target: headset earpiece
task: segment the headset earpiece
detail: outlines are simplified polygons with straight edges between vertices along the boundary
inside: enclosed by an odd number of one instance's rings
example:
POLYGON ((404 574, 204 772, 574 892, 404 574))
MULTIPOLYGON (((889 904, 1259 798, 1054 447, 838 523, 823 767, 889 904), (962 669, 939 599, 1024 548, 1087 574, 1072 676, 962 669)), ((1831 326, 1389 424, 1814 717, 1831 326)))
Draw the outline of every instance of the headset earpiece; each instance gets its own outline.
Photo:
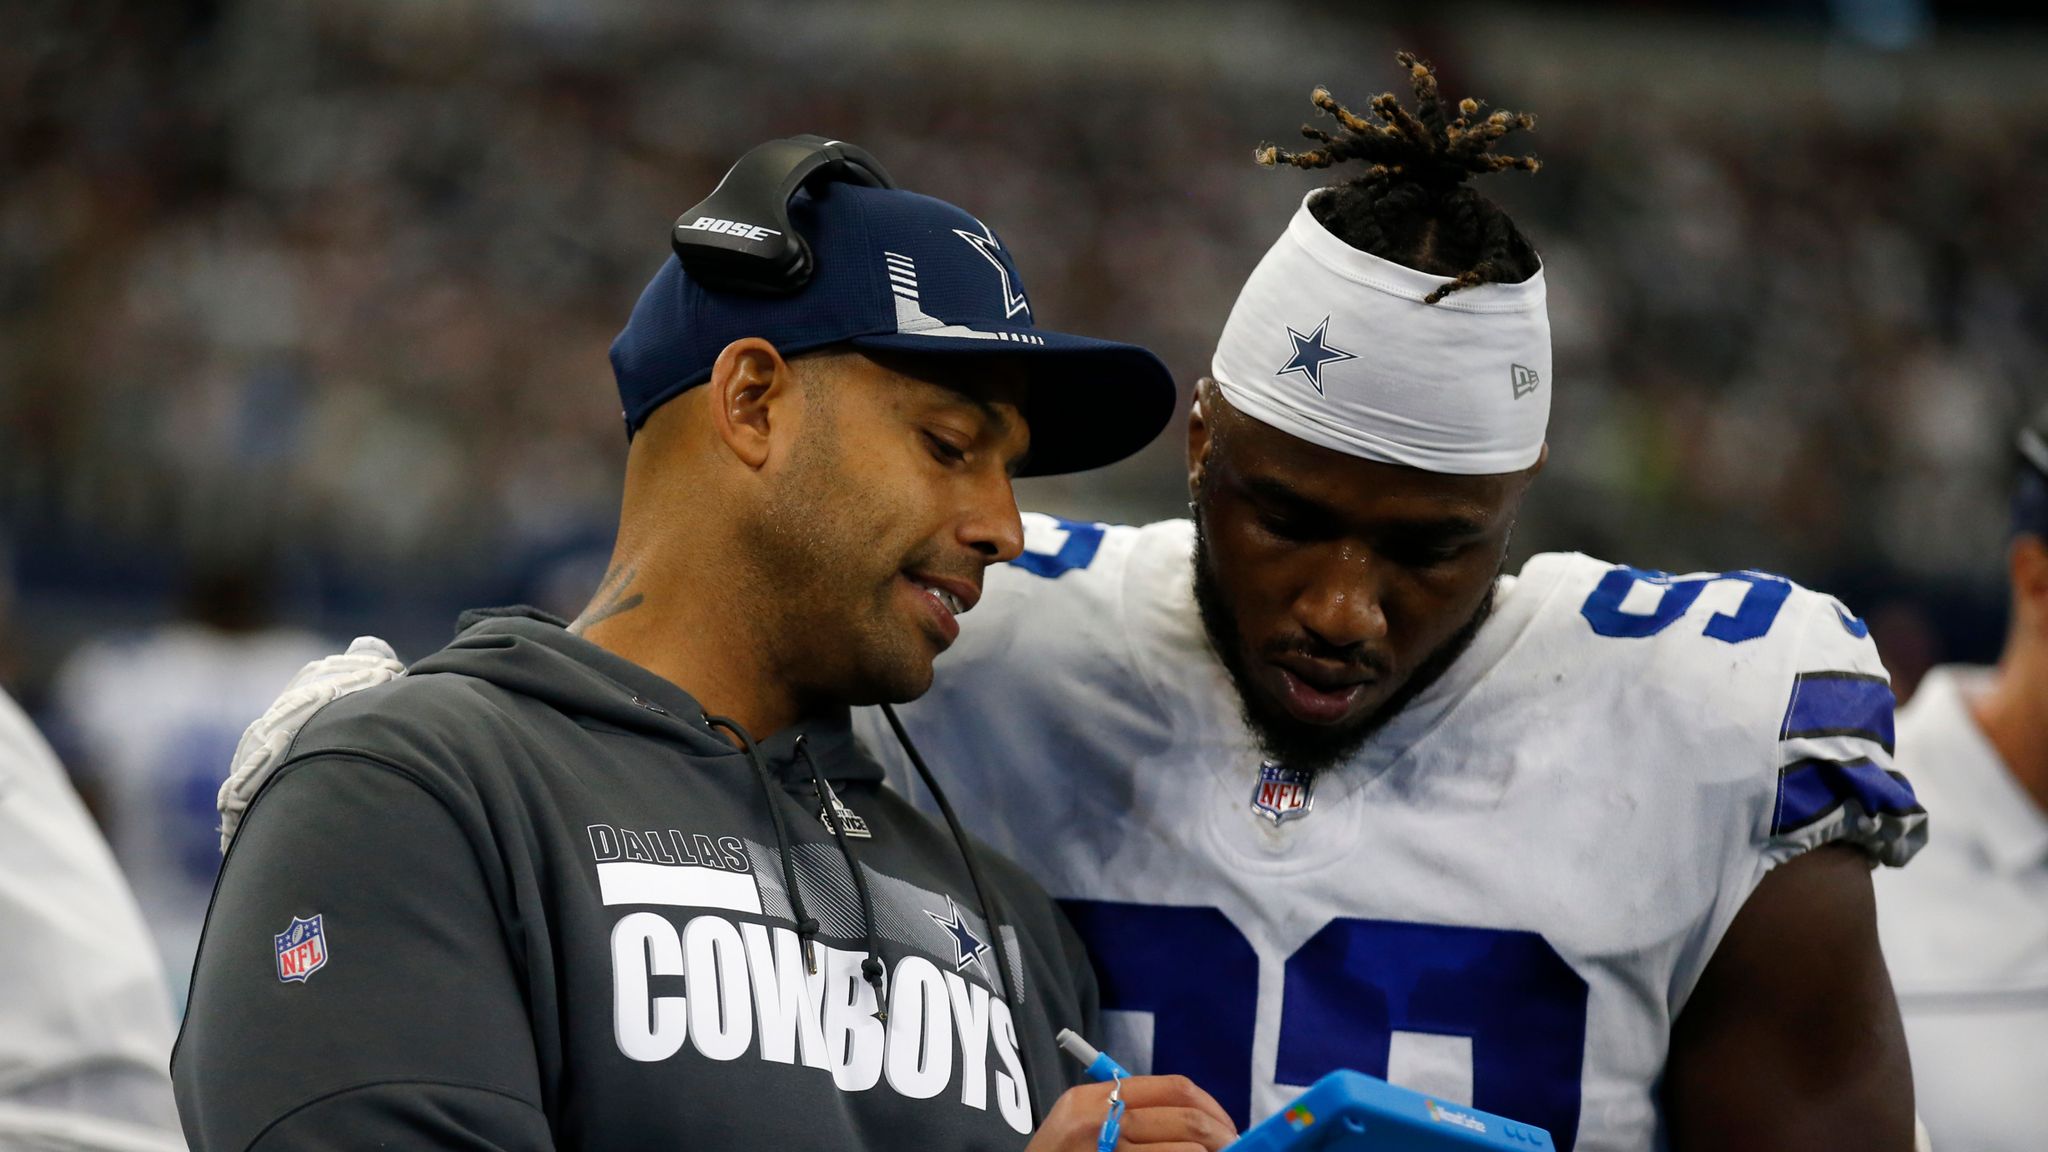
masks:
POLYGON ((808 134, 763 143, 744 154, 707 198, 678 218, 672 230, 672 247, 690 278, 713 290, 784 296, 800 290, 810 280, 813 253, 804 239, 790 224, 787 205, 800 187, 831 181, 888 189, 896 186, 877 160, 857 146, 808 134))

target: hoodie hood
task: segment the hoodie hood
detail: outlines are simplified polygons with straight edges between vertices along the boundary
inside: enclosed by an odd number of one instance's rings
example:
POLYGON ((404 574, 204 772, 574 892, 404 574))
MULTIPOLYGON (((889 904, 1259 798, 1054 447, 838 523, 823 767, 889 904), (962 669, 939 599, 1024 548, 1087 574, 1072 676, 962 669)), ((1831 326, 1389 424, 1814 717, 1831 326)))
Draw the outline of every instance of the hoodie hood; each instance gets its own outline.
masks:
MULTIPOLYGON (((546 703, 564 713, 676 744, 693 757, 743 759, 745 754, 706 722, 703 706, 682 687, 567 630, 561 619, 527 606, 466 611, 458 621, 456 641, 411 666, 411 677, 455 672, 546 703)), ((829 714, 810 718, 771 734, 753 734, 768 769, 786 786, 808 785, 813 759, 820 774, 834 783, 881 782, 885 769, 855 740, 848 707, 829 714), (807 745, 809 757, 798 754, 807 745)))
POLYGON ((348 1146, 433 1147, 453 1115, 493 1148, 758 1147, 804 1152, 898 1149, 911 1131, 933 1152, 1021 1148, 1042 1110, 1067 1086, 1054 1031, 1092 1022, 1098 1000, 1081 945, 1048 896, 1013 865, 985 870, 954 820, 940 828, 894 789, 823 779, 827 766, 877 775, 846 739, 845 717, 822 717, 758 743, 747 734, 710 729, 688 692, 567 632, 560 621, 521 610, 471 620, 451 645, 393 682, 325 703, 294 735, 229 851, 208 932, 180 1054, 180 1105, 198 1148, 317 1143, 339 1130, 348 1146), (302 1038, 346 1035, 348 1044, 307 1047, 302 1038))
MULTIPOLYGON (((458 639, 414 668, 412 674, 458 673, 527 697, 581 723, 594 722, 673 744, 697 761, 744 763, 763 791, 806 966, 816 972, 814 941, 822 925, 809 914, 797 877, 794 847, 776 789, 802 796, 808 786, 820 805, 819 818, 827 826, 852 878, 867 946, 860 968, 879 1005, 887 1004, 872 893, 848 837, 871 835, 864 822, 848 827, 857 817, 845 809, 837 785, 860 783, 870 788, 883 780, 884 770, 853 738, 849 709, 803 721, 760 741, 728 719, 711 717, 685 689, 570 632, 558 618, 522 607, 466 613, 458 622, 458 639), (741 747, 729 743, 719 730, 728 728, 741 747)), ((886 1008, 877 1007, 876 1018, 886 1022, 886 1008)))

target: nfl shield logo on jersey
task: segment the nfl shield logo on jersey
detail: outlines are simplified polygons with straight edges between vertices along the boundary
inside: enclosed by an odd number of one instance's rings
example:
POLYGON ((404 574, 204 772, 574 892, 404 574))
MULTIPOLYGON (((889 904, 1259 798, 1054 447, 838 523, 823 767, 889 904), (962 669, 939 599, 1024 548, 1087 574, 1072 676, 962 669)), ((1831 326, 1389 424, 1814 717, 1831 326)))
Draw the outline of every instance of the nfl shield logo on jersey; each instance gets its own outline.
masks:
POLYGON ((328 955, 322 915, 317 914, 309 918, 294 918, 286 930, 274 937, 279 980, 283 982, 302 982, 327 963, 328 955))
POLYGON ((1257 814, 1277 824, 1306 816, 1313 808, 1313 778, 1309 773, 1293 770, 1269 760, 1262 763, 1250 807, 1257 814))

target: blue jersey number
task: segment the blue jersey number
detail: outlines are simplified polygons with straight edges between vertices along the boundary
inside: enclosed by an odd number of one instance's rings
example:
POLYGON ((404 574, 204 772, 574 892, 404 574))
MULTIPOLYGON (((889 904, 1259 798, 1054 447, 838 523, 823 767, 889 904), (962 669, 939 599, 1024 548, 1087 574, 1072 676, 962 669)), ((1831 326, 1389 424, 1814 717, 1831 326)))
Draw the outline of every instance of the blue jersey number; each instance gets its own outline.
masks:
POLYGON ((1748 571, 1679 578, 1664 573, 1621 566, 1607 572, 1583 605, 1580 613, 1598 634, 1611 637, 1638 638, 1657 635, 1685 616, 1708 586, 1725 580, 1746 584, 1742 600, 1735 610, 1715 613, 1702 628, 1705 636, 1732 644, 1760 638, 1768 632, 1790 594, 1792 585, 1780 576, 1748 571), (1639 585, 1657 589, 1655 606, 1644 612, 1623 611, 1622 604, 1639 585))
MULTIPOLYGON (((1470 1038, 1472 1044, 1473 1106, 1544 1127, 1564 1152, 1573 1148, 1579 1120, 1588 987, 1540 935, 1530 932, 1342 918, 1330 922, 1286 960, 1275 1080, 1305 1086, 1332 1070, 1346 1067, 1384 1078, 1396 1030, 1470 1038)), ((1098 972, 1103 1008, 1153 1014, 1153 1072, 1185 1074, 1211 1092, 1242 1129, 1250 1122, 1251 1046, 1258 996, 1257 957, 1244 934, 1217 909, 1074 900, 1061 902, 1089 948, 1098 972)))

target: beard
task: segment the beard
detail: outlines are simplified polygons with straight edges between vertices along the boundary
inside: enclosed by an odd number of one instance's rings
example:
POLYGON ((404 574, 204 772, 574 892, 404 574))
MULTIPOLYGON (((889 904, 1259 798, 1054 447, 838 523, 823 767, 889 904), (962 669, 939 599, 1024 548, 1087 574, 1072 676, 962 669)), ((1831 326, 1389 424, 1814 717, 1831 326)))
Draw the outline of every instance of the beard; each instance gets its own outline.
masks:
MULTIPOLYGON (((1444 674, 1468 648, 1493 610, 1500 573, 1505 571, 1505 549, 1500 566, 1471 616, 1419 663, 1409 677, 1376 710, 1340 724, 1313 724, 1297 719, 1278 702, 1266 696, 1250 672, 1250 658, 1237 620, 1226 602, 1211 558, 1200 501, 1195 506, 1194 594, 1205 630, 1236 690, 1242 716, 1265 755, 1286 768, 1316 776, 1347 761, 1373 735, 1444 674)), ((1383 661, 1367 658, 1376 670, 1384 672, 1383 661)))
POLYGON ((797 446, 786 476, 766 504, 758 528, 746 541, 747 586, 762 593, 747 609, 771 666, 807 707, 824 708, 907 702, 924 694, 932 682, 933 656, 927 641, 904 621, 899 602, 899 573, 908 568, 955 574, 940 558, 942 547, 929 540, 891 550, 890 541, 901 541, 904 511, 888 491, 876 492, 866 477, 849 467, 828 408, 810 408, 816 419, 797 446))

